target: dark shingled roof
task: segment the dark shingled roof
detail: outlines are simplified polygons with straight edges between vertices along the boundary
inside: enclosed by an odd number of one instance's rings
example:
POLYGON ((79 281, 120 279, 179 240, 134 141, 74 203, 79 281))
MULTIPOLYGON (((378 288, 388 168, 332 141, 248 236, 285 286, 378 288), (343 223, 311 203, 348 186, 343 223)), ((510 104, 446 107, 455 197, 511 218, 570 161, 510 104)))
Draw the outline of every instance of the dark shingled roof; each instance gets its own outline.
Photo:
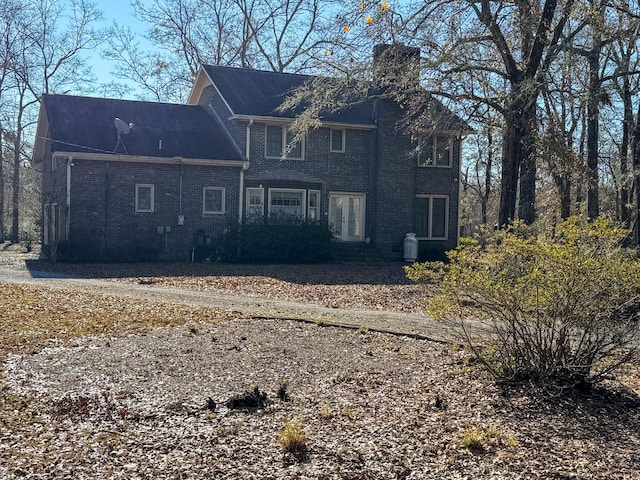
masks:
MULTIPOLYGON (((289 94, 306 82, 315 79, 312 76, 264 71, 242 68, 204 65, 203 69, 214 83, 222 96, 227 102, 234 114, 256 116, 283 118, 292 118, 298 115, 305 106, 301 106, 292 112, 279 112, 278 108, 289 94)), ((420 113, 429 112, 430 120, 435 120, 438 129, 471 131, 469 125, 452 112, 436 99, 427 94, 425 98, 425 107, 420 113)), ((373 101, 368 101, 363 103, 356 104, 344 110, 324 114, 321 119, 326 122, 348 123, 374 126, 373 101)))
MULTIPOLYGON (((299 114, 303 107, 299 107, 298 111, 288 112, 278 112, 278 108, 289 94, 306 82, 315 78, 307 75, 281 73, 249 69, 218 66, 204 65, 204 69, 232 110, 234 114, 242 115, 285 118, 292 118, 299 114)), ((352 106, 345 110, 329 113, 321 117, 323 121, 374 126, 372 103, 363 103, 352 106)))
POLYGON ((219 120, 207 112, 204 107, 199 106, 60 95, 44 95, 43 102, 49 124, 51 138, 53 142, 53 150, 78 152, 109 153, 162 157, 176 157, 223 160, 241 160, 241 152, 219 120), (118 135, 114 123, 116 117, 135 125, 129 134, 121 136, 122 144, 118 145, 118 135), (162 149, 158 148, 161 140, 162 149))

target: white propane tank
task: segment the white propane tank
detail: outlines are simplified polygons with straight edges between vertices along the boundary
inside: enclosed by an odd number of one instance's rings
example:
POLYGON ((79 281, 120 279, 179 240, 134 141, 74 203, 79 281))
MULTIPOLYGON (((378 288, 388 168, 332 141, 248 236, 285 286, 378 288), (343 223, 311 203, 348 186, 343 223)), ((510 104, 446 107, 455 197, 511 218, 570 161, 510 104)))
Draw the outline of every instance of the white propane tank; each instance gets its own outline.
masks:
POLYGON ((418 241, 415 233, 407 233, 404 239, 403 249, 404 255, 403 257, 405 262, 414 262, 417 260, 418 250, 418 241))

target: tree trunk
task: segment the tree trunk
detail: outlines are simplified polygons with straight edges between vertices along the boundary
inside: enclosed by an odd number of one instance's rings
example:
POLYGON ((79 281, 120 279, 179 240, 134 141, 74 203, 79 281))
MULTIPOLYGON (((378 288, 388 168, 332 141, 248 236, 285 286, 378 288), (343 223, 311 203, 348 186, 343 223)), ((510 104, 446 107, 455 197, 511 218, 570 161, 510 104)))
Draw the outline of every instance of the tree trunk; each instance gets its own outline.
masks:
POLYGON ((487 130, 487 159, 485 173, 484 177, 485 183, 484 193, 481 196, 481 221, 486 226, 488 218, 487 219, 488 204, 492 189, 492 179, 493 157, 493 136, 491 130, 491 126, 487 130))
POLYGON ((515 218, 516 192, 518 178, 519 162, 519 150, 517 146, 515 127, 514 123, 510 118, 506 117, 503 142, 503 156, 502 161, 501 184, 500 206, 499 213, 499 226, 503 227, 512 222, 515 218))
POLYGON ((640 105, 638 109, 633 136, 632 144, 633 166, 633 187, 635 194, 635 212, 634 233, 633 237, 635 240, 636 245, 640 245, 640 105))
POLYGON ((552 177, 558 193, 560 202, 560 215, 562 220, 565 220, 571 216, 571 190, 572 184, 570 175, 562 175, 559 173, 552 173, 552 177))
POLYGON ((589 83, 587 103, 587 171, 588 178, 587 207, 587 215, 589 220, 593 220, 599 216, 599 191, 598 156, 599 124, 599 104, 601 80, 599 72, 600 49, 600 45, 599 41, 594 40, 592 49, 588 57, 589 69, 589 83))
POLYGON ((4 213, 5 193, 4 170, 4 153, 2 140, 4 132, 0 125, 0 243, 4 242, 5 238, 4 221, 4 213))
POLYGON ((21 138, 21 133, 17 132, 14 142, 13 172, 12 181, 12 227, 10 239, 13 244, 19 242, 19 211, 20 201, 19 197, 20 187, 20 168, 21 160, 20 156, 21 138))
POLYGON ((518 183, 518 174, 520 174, 520 188, 519 217, 524 223, 531 224, 535 219, 535 178, 536 174, 535 153, 536 107, 537 92, 527 93, 520 92, 516 89, 515 96, 507 106, 505 117, 505 131, 503 149, 501 188, 499 219, 500 226, 506 226, 515 219, 516 195, 518 183))
POLYGON ((620 164, 621 176, 620 203, 621 220, 626 228, 630 228, 631 224, 632 211, 629 207, 630 202, 628 160, 629 153, 630 135, 634 122, 632 108, 632 101, 628 75, 623 80, 623 90, 622 94, 624 110, 624 119, 622 127, 622 137, 620 149, 620 164))

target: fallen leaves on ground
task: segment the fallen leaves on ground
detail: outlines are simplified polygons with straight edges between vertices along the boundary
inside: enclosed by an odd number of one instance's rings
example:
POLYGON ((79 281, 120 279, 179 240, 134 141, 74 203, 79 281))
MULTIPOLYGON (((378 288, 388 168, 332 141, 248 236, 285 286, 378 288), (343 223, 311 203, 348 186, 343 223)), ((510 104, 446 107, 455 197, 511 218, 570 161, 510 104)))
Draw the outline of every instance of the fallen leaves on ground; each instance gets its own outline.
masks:
POLYGON ((27 285, 2 284, 0 290, 0 353, 37 351, 47 340, 52 338, 61 340, 89 335, 106 334, 116 336, 143 332, 155 326, 172 326, 188 323, 213 322, 232 314, 227 312, 201 307, 191 307, 181 304, 166 302, 154 302, 137 299, 103 295, 77 289, 51 289, 27 285))
POLYGON ((424 312, 425 300, 436 293, 434 289, 415 284, 407 280, 402 263, 294 265, 241 265, 210 263, 109 264, 53 264, 49 262, 32 260, 28 264, 30 269, 50 271, 87 278, 98 278, 143 285, 162 286, 278 300, 305 302, 333 308, 348 308, 380 310, 413 313, 424 312))
MULTIPOLYGON (((640 402, 637 395, 616 380, 607 382, 604 389, 553 398, 536 396, 528 390, 502 390, 468 362, 468 352, 449 346, 362 330, 349 330, 281 320, 249 320, 231 311, 109 295, 84 289, 2 284, 0 290, 0 353, 6 371, 0 381, 0 478, 288 479, 292 478, 335 479, 636 479, 640 462, 640 402), (307 448, 299 459, 283 450, 277 438, 287 419, 304 429, 307 448), (227 401, 257 388, 269 398, 261 409, 230 410, 227 401), (465 447, 469 434, 478 436, 473 448, 465 447), (286 384, 286 402, 278 392, 286 384)), ((69 266, 67 272, 122 281, 267 296, 286 299, 299 298, 369 308, 406 308, 423 300, 402 277, 401 265, 371 266, 225 266, 213 265, 176 265, 69 266)), ((638 380, 638 364, 625 371, 625 381, 638 380)))

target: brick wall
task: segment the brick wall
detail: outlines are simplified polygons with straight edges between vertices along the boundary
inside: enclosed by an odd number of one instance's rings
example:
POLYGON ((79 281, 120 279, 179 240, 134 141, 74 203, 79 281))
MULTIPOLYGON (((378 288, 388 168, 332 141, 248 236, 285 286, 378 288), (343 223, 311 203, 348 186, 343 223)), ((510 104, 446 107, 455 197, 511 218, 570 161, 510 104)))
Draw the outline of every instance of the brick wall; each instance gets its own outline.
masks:
POLYGON ((440 253, 457 245, 459 170, 460 146, 458 141, 454 142, 452 168, 418 167, 416 158, 412 153, 415 147, 410 138, 397 127, 397 123, 403 113, 398 105, 388 100, 378 101, 377 116, 378 127, 377 135, 378 159, 376 185, 377 186, 375 244, 381 256, 395 258, 401 258, 404 237, 407 232, 415 232, 415 202, 417 194, 440 194, 449 196, 449 220, 447 240, 421 240, 421 250, 424 254, 428 249, 440 253))
POLYGON ((70 241, 95 251, 98 256, 105 259, 131 259, 157 253, 159 258, 185 260, 190 258, 197 230, 203 230, 213 243, 219 241, 225 228, 238 219, 240 169, 228 167, 212 167, 184 165, 182 169, 182 213, 185 225, 177 225, 180 212, 180 187, 181 165, 90 161, 75 159, 72 169, 70 241), (225 214, 203 214, 203 190, 204 186, 225 187, 225 214), (154 184, 154 212, 135 212, 135 184, 154 184))
MULTIPOLYGON (((397 104, 389 100, 380 100, 376 108, 377 130, 346 130, 345 153, 330 153, 330 128, 321 128, 309 132, 305 139, 304 160, 285 160, 265 158, 265 124, 256 122, 250 127, 250 166, 247 175, 273 170, 293 170, 320 179, 322 196, 321 211, 325 219, 328 214, 329 192, 366 193, 366 211, 365 236, 371 240, 371 245, 362 246, 369 252, 374 249, 379 256, 390 258, 401 258, 405 233, 415 231, 415 200, 417 194, 440 194, 449 196, 448 240, 421 240, 420 250, 423 256, 425 251, 443 252, 457 245, 459 170, 460 148, 459 141, 454 142, 452 168, 419 167, 412 153, 415 146, 396 126, 404 112, 397 104)), ((247 121, 228 121, 229 111, 213 87, 204 89, 200 104, 209 105, 216 109, 243 152, 245 150, 247 121)))

